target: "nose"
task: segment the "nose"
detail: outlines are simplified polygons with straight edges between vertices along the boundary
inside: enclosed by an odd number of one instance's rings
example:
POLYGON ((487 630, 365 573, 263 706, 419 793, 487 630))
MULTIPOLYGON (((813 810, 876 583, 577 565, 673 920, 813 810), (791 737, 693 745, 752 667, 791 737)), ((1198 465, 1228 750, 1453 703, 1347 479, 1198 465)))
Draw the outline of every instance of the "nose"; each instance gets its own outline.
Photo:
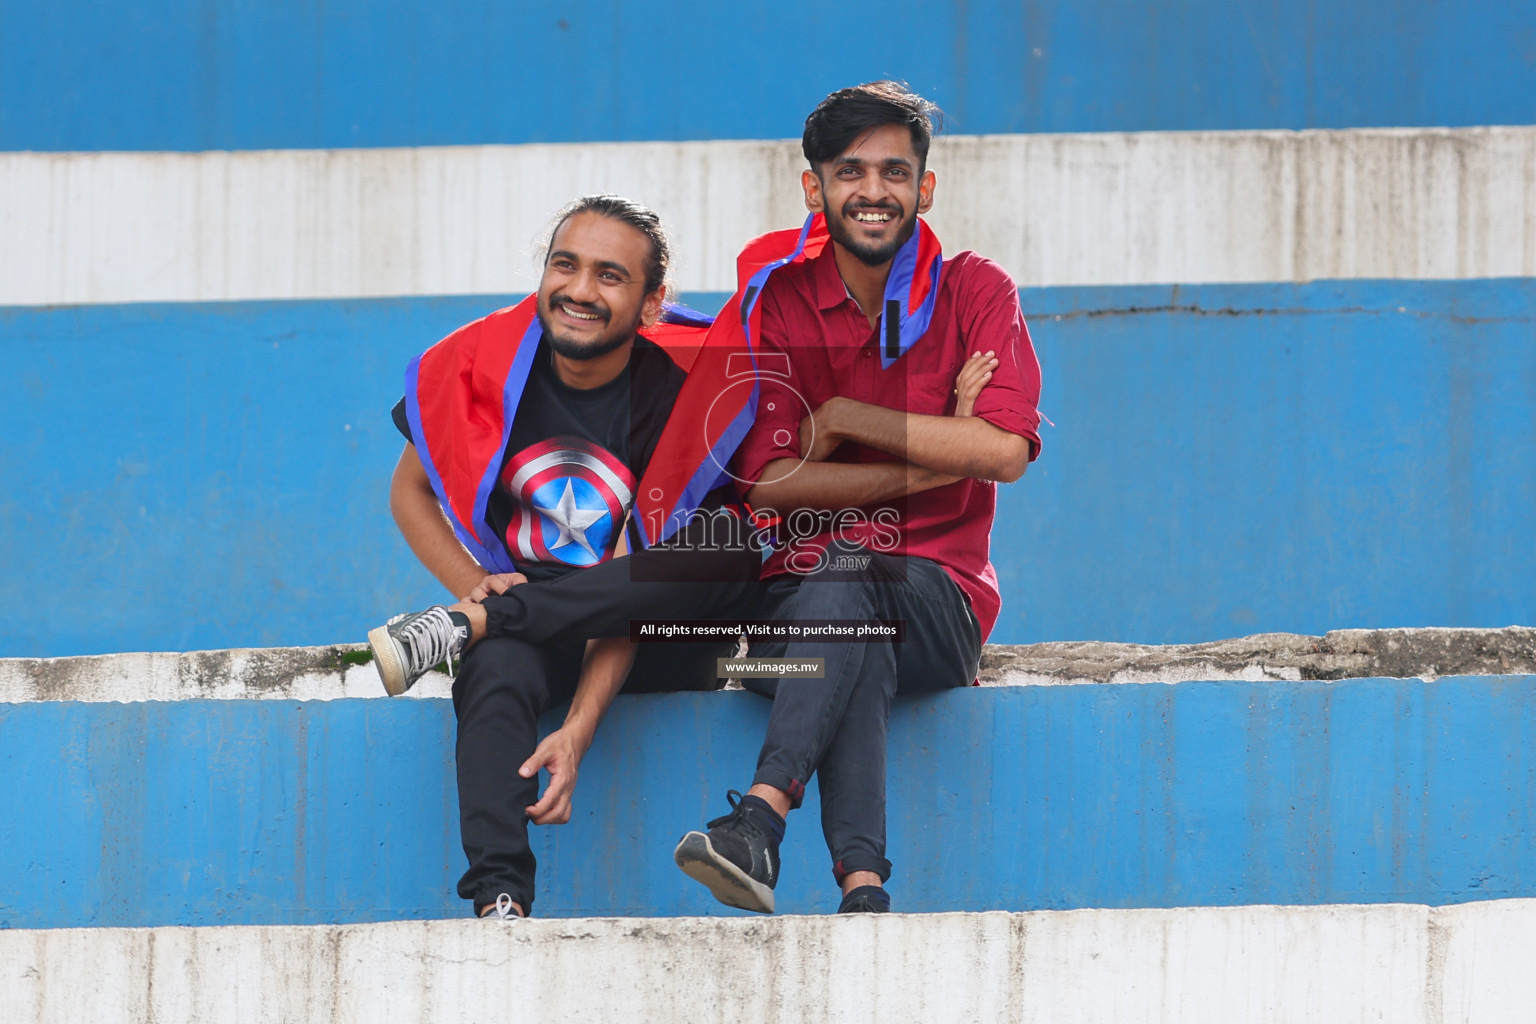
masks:
POLYGON ((566 286, 562 289, 573 302, 584 303, 594 303, 598 297, 597 283, 594 273, 588 269, 582 269, 576 273, 567 281, 566 286))
POLYGON ((861 178, 855 199, 877 205, 889 197, 889 184, 884 175, 876 169, 861 178))

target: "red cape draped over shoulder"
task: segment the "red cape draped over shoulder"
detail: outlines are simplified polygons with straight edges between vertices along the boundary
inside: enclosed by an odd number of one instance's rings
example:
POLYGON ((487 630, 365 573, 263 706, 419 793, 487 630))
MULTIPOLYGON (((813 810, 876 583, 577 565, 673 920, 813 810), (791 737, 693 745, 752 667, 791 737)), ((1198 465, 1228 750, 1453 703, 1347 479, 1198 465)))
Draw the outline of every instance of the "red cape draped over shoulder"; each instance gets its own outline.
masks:
MULTIPOLYGON (((665 349, 688 374, 636 493, 633 514, 645 547, 666 540, 699 508, 705 494, 730 481, 729 461, 754 420, 759 395, 757 347, 762 289, 775 269, 820 255, 829 239, 824 219, 816 213, 798 230, 772 232, 749 242, 737 260, 738 288, 717 318, 669 304, 660 322, 639 332, 665 349)), ((515 571, 503 538, 495 537, 485 521, 486 507, 505 457, 513 419, 542 333, 536 314, 537 295, 461 327, 409 363, 406 374, 406 413, 419 458, 457 537, 484 568, 496 572, 515 571)), ((941 260, 937 241, 923 222, 894 260, 883 319, 883 361, 888 367, 926 329, 941 260)))

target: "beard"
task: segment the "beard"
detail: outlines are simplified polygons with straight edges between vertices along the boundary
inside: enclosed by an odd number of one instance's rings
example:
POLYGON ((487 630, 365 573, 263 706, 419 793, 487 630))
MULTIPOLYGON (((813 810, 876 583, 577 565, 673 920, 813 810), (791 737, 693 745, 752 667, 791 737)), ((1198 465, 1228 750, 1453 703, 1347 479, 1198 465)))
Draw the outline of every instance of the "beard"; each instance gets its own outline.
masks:
POLYGON ((541 300, 537 305, 536 315, 541 327, 544 339, 555 353, 565 358, 580 361, 595 359, 615 350, 634 338, 639 324, 638 318, 628 325, 614 325, 611 312, 601 305, 572 303, 557 294, 546 303, 541 300), (570 305, 588 312, 597 313, 604 321, 605 329, 594 338, 582 339, 560 332, 556 327, 550 314, 556 304, 570 305))
POLYGON ((889 262, 914 233, 916 226, 916 216, 907 217, 899 204, 892 202, 872 206, 865 204, 845 204, 837 218, 827 217, 826 221, 829 234, 832 239, 869 267, 877 267, 889 262), (856 211, 879 210, 889 212, 901 219, 900 226, 894 239, 884 244, 872 244, 858 239, 849 225, 858 223, 852 219, 856 211))

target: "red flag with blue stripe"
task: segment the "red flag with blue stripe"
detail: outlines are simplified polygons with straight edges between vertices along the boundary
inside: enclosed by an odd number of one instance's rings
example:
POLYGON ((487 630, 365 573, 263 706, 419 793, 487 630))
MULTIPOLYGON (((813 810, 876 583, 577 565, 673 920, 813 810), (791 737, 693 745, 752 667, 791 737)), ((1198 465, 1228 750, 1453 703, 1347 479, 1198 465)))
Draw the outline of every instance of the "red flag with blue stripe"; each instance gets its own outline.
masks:
MULTIPOLYGON (((754 421, 759 394, 756 344, 760 328, 759 298, 775 269, 818 256, 830 240, 823 216, 814 213, 800 229, 770 233, 748 243, 738 258, 738 290, 715 319, 682 306, 669 306, 658 324, 639 332, 664 348, 688 374, 635 496, 633 513, 644 547, 667 540, 698 509, 709 492, 730 481, 729 461, 754 421)), ((406 413, 421 462, 458 539, 483 567, 496 572, 513 572, 513 562, 504 542, 486 524, 486 508, 506 454, 511 428, 542 332, 536 316, 536 294, 461 328, 411 362, 406 373, 406 413)), ((923 221, 894 258, 881 317, 882 362, 887 368, 928 330, 942 262, 939 243, 923 221)))

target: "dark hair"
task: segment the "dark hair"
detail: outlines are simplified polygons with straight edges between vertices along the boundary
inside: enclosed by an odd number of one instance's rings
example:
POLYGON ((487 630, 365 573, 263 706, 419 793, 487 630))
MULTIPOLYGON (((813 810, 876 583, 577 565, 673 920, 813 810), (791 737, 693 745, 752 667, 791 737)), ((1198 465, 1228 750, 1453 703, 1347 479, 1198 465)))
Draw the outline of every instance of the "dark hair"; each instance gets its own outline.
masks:
POLYGON ((904 83, 888 80, 881 80, 839 90, 828 95, 806 119, 802 140, 802 152, 813 168, 842 154, 860 134, 870 128, 886 124, 903 124, 908 127, 920 166, 925 166, 936 122, 942 130, 942 113, 936 105, 912 92, 904 83))
POLYGON ((670 246, 658 215, 651 209, 635 201, 613 194, 597 194, 584 196, 568 204, 557 215, 545 246, 541 263, 547 262, 549 251, 560 228, 573 216, 584 213, 595 213, 627 224, 645 235, 651 247, 645 270, 645 292, 650 293, 665 285, 670 293, 670 285, 667 279, 670 263, 670 246))

